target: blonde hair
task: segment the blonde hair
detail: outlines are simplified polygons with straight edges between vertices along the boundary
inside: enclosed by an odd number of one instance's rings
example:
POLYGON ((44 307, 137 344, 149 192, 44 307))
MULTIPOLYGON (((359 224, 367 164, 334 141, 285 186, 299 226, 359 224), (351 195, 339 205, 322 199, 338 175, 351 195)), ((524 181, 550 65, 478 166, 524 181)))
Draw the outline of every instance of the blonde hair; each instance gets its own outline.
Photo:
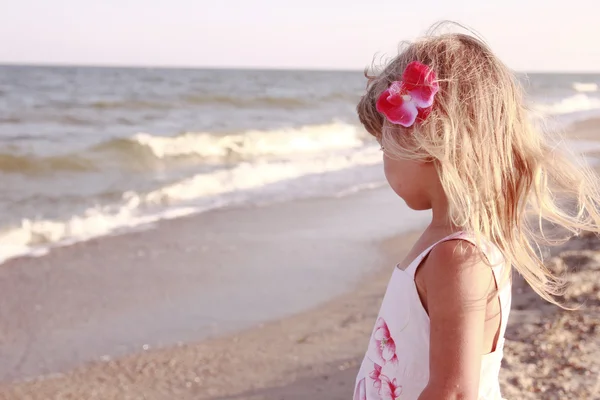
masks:
POLYGON ((512 265, 541 297, 552 303, 560 305, 556 297, 562 293, 563 281, 544 265, 539 245, 554 245, 561 242, 544 233, 547 226, 563 228, 575 235, 582 231, 599 232, 600 215, 598 206, 600 197, 596 177, 588 167, 575 164, 570 157, 557 151, 554 144, 535 125, 525 105, 522 89, 514 73, 497 58, 483 41, 469 34, 447 33, 429 35, 410 44, 377 75, 364 74, 368 77, 367 93, 357 106, 359 118, 367 130, 379 140, 389 157, 434 163, 449 204, 448 215, 451 223, 497 245, 502 252, 508 265, 512 265), (440 85, 431 114, 425 120, 407 128, 389 123, 376 109, 376 99, 394 81, 399 80, 406 66, 410 61, 418 61, 431 67, 436 74, 440 85))

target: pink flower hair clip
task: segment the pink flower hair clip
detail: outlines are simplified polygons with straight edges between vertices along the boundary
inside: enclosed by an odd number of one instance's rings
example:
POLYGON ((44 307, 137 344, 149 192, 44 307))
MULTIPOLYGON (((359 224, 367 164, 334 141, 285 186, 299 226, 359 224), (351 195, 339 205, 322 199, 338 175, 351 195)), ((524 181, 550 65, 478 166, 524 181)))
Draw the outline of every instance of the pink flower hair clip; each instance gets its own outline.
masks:
POLYGON ((414 61, 408 64, 402 75, 402 80, 392 82, 388 89, 383 92, 378 99, 376 105, 377 110, 384 115, 393 124, 400 125, 407 128, 412 126, 417 120, 421 121, 425 120, 431 111, 436 93, 439 91, 439 85, 437 81, 435 72, 429 67, 417 61, 414 61))

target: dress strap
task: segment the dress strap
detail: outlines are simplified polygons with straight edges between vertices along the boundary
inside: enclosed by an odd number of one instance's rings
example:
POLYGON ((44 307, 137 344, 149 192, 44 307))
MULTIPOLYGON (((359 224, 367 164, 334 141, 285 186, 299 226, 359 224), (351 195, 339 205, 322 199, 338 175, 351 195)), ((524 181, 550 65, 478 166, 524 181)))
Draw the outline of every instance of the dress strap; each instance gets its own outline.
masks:
MULTIPOLYGON (((511 306, 512 294, 512 286, 508 273, 511 271, 506 271, 507 266, 503 255, 496 245, 486 240, 478 243, 472 235, 465 234, 464 236, 460 236, 460 239, 467 241, 480 248, 488 260, 491 266, 499 300, 501 318, 501 322, 498 339, 503 341, 507 327, 509 314, 511 306)), ((497 342, 494 346, 498 346, 497 342)))
POLYGON ((435 246, 442 242, 462 238, 463 235, 467 236, 464 232, 460 231, 447 236, 436 242, 430 246, 417 256, 408 266, 404 271, 409 274, 414 280, 416 271, 423 261, 425 259, 435 246))
POLYGON ((511 285, 506 283, 505 266, 504 257, 498 248, 492 243, 486 240, 478 242, 473 235, 466 232, 460 231, 447 236, 433 244, 421 253, 405 270, 414 280, 416 271, 423 261, 436 245, 443 242, 451 240, 462 240, 467 241, 481 249, 491 266, 495 283, 500 301, 501 323, 499 337, 503 339, 507 325, 511 299, 511 285))

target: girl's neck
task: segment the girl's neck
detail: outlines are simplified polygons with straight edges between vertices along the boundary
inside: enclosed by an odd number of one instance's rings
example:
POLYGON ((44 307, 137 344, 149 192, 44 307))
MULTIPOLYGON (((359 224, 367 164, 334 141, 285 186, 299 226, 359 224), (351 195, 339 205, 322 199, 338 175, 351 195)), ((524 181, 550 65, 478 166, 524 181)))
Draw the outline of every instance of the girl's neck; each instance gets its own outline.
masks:
POLYGON ((432 198, 431 206, 432 214, 432 218, 431 222, 429 226, 432 229, 437 229, 441 230, 446 229, 452 231, 456 228, 450 220, 448 213, 448 204, 447 200, 445 196, 436 196, 432 198))

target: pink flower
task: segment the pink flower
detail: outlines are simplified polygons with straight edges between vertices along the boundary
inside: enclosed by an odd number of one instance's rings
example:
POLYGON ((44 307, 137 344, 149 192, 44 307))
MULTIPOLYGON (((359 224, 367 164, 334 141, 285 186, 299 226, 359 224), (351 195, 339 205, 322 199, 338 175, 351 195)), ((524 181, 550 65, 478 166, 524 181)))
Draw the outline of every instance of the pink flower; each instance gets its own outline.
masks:
POLYGON ((401 81, 395 81, 391 83, 390 87, 381 94, 376 104, 376 108, 380 113, 384 114, 391 123, 407 127, 412 126, 416 120, 422 121, 430 114, 433 104, 435 95, 439 90, 439 85, 434 71, 427 66, 417 61, 413 61, 408 65, 403 73, 401 81))
POLYGON ((381 400, 395 400, 401 396, 402 390, 402 386, 397 384, 397 380, 394 378, 391 382, 388 377, 384 375, 381 375, 381 381, 382 385, 379 391, 380 397, 381 395, 381 400))
POLYGON ((370 378, 374 380, 373 386, 378 389, 380 389, 382 384, 380 376, 381 376, 381 373, 382 367, 376 364, 374 364, 374 369, 369 375, 370 378))
POLYGON ((384 362, 384 363, 388 362, 395 363, 397 362, 396 349, 395 343, 391 336, 390 332, 386 323, 384 319, 380 317, 377 321, 374 329, 373 338, 375 341, 376 346, 376 350, 378 354, 384 362))
POLYGON ((355 392, 353 399, 354 400, 367 400, 366 393, 366 387, 365 380, 363 377, 358 383, 356 387, 355 392))

